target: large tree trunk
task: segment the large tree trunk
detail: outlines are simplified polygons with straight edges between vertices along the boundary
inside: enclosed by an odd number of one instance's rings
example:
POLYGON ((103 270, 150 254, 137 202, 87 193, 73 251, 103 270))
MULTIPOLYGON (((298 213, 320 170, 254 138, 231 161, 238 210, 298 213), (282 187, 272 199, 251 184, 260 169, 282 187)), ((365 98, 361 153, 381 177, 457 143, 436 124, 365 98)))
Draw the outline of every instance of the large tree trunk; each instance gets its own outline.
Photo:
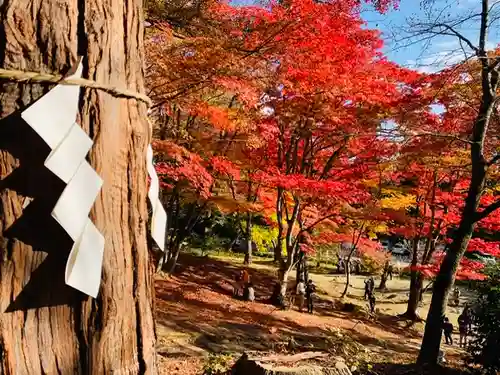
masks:
MULTIPOLYGON (((5 120, 0 123, 0 340, 0 374, 32 375, 43 374, 156 374, 152 308, 153 288, 146 237, 147 207, 146 147, 150 139, 145 105, 133 100, 118 99, 101 92, 85 90, 81 99, 81 125, 95 142, 89 156, 90 162, 105 182, 91 214, 91 219, 106 238, 101 289, 97 299, 89 299, 64 284, 64 269, 71 243, 60 234, 50 237, 51 229, 50 210, 64 186, 42 166, 49 150, 33 147, 36 138, 20 120, 12 122, 5 120), (24 196, 36 196, 32 203, 24 209, 24 196), (14 238, 12 234, 12 226, 19 228, 14 238), (13 176, 21 177, 15 186, 13 176)), ((0 32, 0 68, 57 73, 64 73, 76 62, 77 54, 84 56, 84 77, 143 92, 143 33, 141 0, 60 0, 56 1, 4 0, 1 7, 0 32)), ((1 82, 0 118, 4 118, 31 103, 48 90, 46 86, 1 82)))
POLYGON ((445 314, 449 293, 454 283, 457 269, 461 258, 466 249, 472 233, 473 227, 472 223, 465 228, 461 226, 459 232, 444 259, 434 285, 430 308, 427 317, 424 335, 418 359, 418 363, 423 364, 429 364, 433 365, 437 363, 440 347, 442 335, 442 325, 445 314))
POLYGON ((424 335, 417 363, 435 365, 438 360, 442 331, 442 323, 447 304, 449 292, 454 284, 456 274, 460 261, 466 250, 474 229, 478 205, 483 192, 487 166, 482 151, 482 143, 491 115, 493 99, 487 95, 482 102, 474 128, 472 138, 473 142, 471 146, 472 174, 468 194, 462 214, 460 224, 453 241, 444 258, 434 284, 430 308, 427 317, 424 335))

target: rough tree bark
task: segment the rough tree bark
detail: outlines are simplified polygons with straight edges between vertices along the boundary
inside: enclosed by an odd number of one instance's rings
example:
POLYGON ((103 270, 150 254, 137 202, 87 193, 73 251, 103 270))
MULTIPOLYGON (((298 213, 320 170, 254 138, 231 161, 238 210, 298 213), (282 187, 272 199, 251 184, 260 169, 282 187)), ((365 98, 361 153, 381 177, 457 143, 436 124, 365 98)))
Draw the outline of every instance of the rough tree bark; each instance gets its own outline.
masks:
MULTIPOLYGON (((146 147, 150 139, 145 105, 133 100, 118 99, 101 92, 84 90, 81 99, 81 125, 95 142, 89 156, 90 162, 105 181, 90 217, 106 238, 101 289, 97 299, 82 298, 81 294, 64 285, 64 266, 68 255, 47 253, 43 247, 36 247, 9 236, 7 232, 14 223, 26 215, 29 208, 23 208, 24 196, 12 186, 8 187, 6 177, 28 167, 8 149, 16 141, 16 137, 8 138, 4 132, 20 132, 22 125, 18 119, 10 129, 6 117, 31 103, 47 91, 47 86, 0 82, 2 95, 0 101, 0 138, 0 373, 21 375, 52 374, 156 374, 152 305, 153 289, 146 238, 147 206, 147 178, 145 161, 146 147), (19 298, 31 287, 30 303, 40 302, 39 306, 20 306, 19 298), (47 277, 35 280, 35 276, 45 270, 47 277), (47 296, 51 302, 42 304, 41 296, 47 296), (65 299, 56 304, 55 299, 65 299)), ((0 64, 2 68, 63 74, 75 63, 78 54, 84 56, 84 76, 103 83, 143 92, 143 25, 141 0, 61 0, 55 1, 5 0, 0 3, 0 64)), ((60 184, 42 171, 36 192, 54 186, 61 190, 60 184)), ((23 234, 39 229, 42 233, 48 225, 48 220, 40 220, 23 234)), ((31 147, 27 136, 17 140, 26 151, 31 147)), ((43 170, 43 160, 38 160, 38 169, 43 170)), ((59 240, 53 237, 51 245, 59 240)))

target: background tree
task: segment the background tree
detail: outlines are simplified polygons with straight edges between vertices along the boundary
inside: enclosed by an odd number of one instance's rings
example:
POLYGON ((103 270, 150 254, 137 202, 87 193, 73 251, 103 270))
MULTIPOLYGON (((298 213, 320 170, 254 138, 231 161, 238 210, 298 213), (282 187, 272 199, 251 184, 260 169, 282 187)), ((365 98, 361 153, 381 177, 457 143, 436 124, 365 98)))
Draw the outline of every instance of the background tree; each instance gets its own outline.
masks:
MULTIPOLYGON (((90 217, 106 237, 100 293, 96 299, 87 298, 64 284, 64 269, 71 243, 59 235, 44 237, 51 233, 52 223, 48 219, 54 204, 41 198, 39 189, 61 193, 61 183, 45 172, 42 162, 47 155, 45 147, 36 147, 36 139, 14 115, 47 92, 49 86, 0 82, 2 94, 0 101, 0 144, 0 250, 2 258, 0 265, 0 372, 7 374, 79 374, 120 372, 131 374, 155 374, 155 342, 152 311, 152 285, 146 241, 147 197, 146 149, 151 137, 147 122, 145 105, 133 100, 118 99, 99 91, 82 90, 80 124, 95 142, 88 159, 105 182, 90 217), (15 175, 33 176, 32 180, 25 177, 24 189, 7 181, 15 175), (36 206, 41 207, 47 216, 29 218, 36 206), (14 226, 24 221, 28 226, 13 235, 14 226), (25 203, 34 197, 33 201, 25 208, 25 203)), ((0 68, 59 74, 67 72, 81 55, 84 59, 84 77, 140 92, 144 91, 143 62, 143 18, 141 1, 86 1, 84 7, 72 1, 46 2, 42 3, 29 0, 2 1, 0 23, 0 68)))
MULTIPOLYGON (((308 161, 300 155, 304 141, 320 135, 317 145, 309 150, 313 156, 301 171, 289 169, 285 177, 293 181, 293 174, 302 173, 302 179, 307 183, 308 173, 330 158, 322 177, 315 171, 311 183, 316 179, 326 180, 331 169, 339 156, 335 151, 339 147, 344 150, 349 137, 339 125, 337 132, 329 141, 327 131, 334 131, 342 113, 347 114, 342 127, 359 112, 375 112, 375 106, 389 103, 388 89, 397 94, 394 83, 399 82, 398 73, 408 74, 382 59, 376 50, 381 46, 376 32, 362 29, 358 13, 358 2, 336 2, 321 4, 309 1, 297 1, 296 4, 274 4, 268 9, 251 7, 238 9, 221 4, 214 4, 206 9, 205 17, 192 17, 188 26, 183 27, 186 35, 179 36, 172 27, 163 28, 157 23, 149 38, 148 53, 152 61, 158 61, 151 68, 148 77, 155 104, 155 111, 166 113, 168 124, 159 124, 159 137, 165 136, 172 121, 183 117, 172 113, 166 104, 175 101, 177 110, 196 117, 189 126, 189 140, 181 146, 201 157, 204 163, 209 163, 210 154, 227 157, 243 171, 247 183, 256 186, 265 182, 250 183, 256 171, 268 174, 276 157, 259 154, 259 150, 276 150, 276 137, 270 132, 269 119, 261 120, 262 116, 271 111, 272 117, 288 124, 281 128, 280 142, 293 132, 297 135, 291 145, 295 160, 301 163, 308 161), (357 67, 358 77, 351 78, 344 64, 345 57, 336 56, 331 44, 325 42, 334 37, 349 52, 349 58, 360 57, 357 67), (370 89, 360 83, 374 70, 385 79, 376 78, 370 89), (320 115, 307 119, 322 98, 330 101, 324 106, 320 115), (299 126, 316 126, 320 124, 315 133, 301 135, 299 126), (363 100, 360 88, 365 90, 367 109, 358 108, 356 103, 363 100), (220 105, 221 98, 227 98, 229 93, 233 96, 224 111, 220 105), (205 119, 201 136, 193 134, 193 129, 200 129, 201 119, 205 119), (335 120, 327 124, 321 124, 328 114, 334 114, 335 120), (332 88, 336 90, 335 95, 317 91, 332 88), (284 90, 290 93, 283 102, 284 90), (294 117, 286 118, 290 110, 294 117), (264 94, 259 101, 257 93, 264 94), (247 151, 243 156, 238 150, 247 151)), ((296 229, 302 210, 299 204, 295 213, 284 198, 285 189, 277 184, 273 175, 273 189, 278 191, 276 204, 292 211, 285 230, 282 210, 276 211, 278 230, 276 259, 280 258, 283 238, 287 238, 290 248, 286 250, 291 261, 281 262, 281 268, 293 267, 297 253, 296 229)), ((221 183, 215 180, 209 195, 220 194, 221 183)), ((359 173, 362 158, 349 164, 359 173)), ((247 194, 247 201, 256 199, 256 194, 247 194)), ((380 2, 379 8, 386 8, 390 2, 380 2)), ((372 119, 368 124, 376 128, 377 121, 372 119)), ((327 182, 322 189, 324 195, 329 187, 327 182)), ((166 136, 178 144, 178 139, 166 136)), ((348 142, 357 147, 360 142, 348 142)), ((299 196, 287 194, 293 200, 299 196)), ((248 228, 241 232, 250 233, 248 228)))
POLYGON ((482 199, 490 177, 498 165, 498 139, 494 136, 498 131, 499 124, 496 112, 500 58, 489 50, 487 43, 490 29, 498 19, 496 3, 488 0, 481 0, 476 8, 469 11, 465 14, 451 16, 448 12, 441 12, 442 8, 437 1, 428 1, 432 5, 428 20, 415 20, 411 22, 410 29, 411 36, 430 38, 440 35, 456 37, 466 55, 468 71, 462 71, 463 75, 457 75, 457 69, 450 68, 440 73, 445 82, 451 82, 455 87, 462 86, 463 91, 455 90, 457 96, 474 88, 478 88, 476 95, 461 100, 461 104, 454 109, 455 115, 460 111, 462 116, 455 120, 460 121, 458 134, 469 146, 471 169, 471 175, 464 207, 462 211, 458 227, 444 257, 434 285, 431 304, 427 318, 425 331, 418 362, 433 364, 437 363, 442 331, 442 321, 445 311, 449 292, 454 282, 459 263, 465 252, 477 222, 487 218, 490 214, 500 207, 500 198, 486 201, 482 199), (471 25, 480 26, 476 41, 469 39, 460 30, 471 25))

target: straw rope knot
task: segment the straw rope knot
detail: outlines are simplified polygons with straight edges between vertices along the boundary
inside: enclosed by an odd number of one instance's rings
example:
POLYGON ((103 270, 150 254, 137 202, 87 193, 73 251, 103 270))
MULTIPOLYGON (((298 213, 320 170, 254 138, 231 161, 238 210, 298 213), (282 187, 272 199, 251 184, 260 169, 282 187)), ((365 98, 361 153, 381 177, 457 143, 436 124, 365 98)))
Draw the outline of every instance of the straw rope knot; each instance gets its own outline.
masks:
POLYGON ((117 98, 135 99, 146 103, 150 108, 152 104, 151 99, 146 95, 133 91, 99 83, 91 80, 80 78, 66 78, 60 75, 54 75, 45 73, 33 72, 28 72, 16 70, 12 70, 0 69, 0 79, 15 82, 38 83, 47 83, 79 86, 103 91, 117 98))

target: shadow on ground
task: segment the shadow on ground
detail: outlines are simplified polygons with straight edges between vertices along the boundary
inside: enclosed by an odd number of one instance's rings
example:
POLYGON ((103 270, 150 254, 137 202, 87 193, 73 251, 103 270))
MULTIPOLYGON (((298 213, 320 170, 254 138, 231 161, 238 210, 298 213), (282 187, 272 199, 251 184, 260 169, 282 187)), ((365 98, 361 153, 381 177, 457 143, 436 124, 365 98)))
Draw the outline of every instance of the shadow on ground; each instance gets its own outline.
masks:
POLYGON ((175 277, 171 279, 157 279, 156 284, 156 322, 161 334, 183 350, 174 350, 166 344, 158 351, 165 356, 181 356, 188 352, 194 355, 203 351, 214 352, 273 351, 277 352, 286 351, 317 350, 336 352, 346 350, 342 346, 349 343, 363 350, 379 353, 395 352, 414 357, 418 349, 401 337, 414 337, 414 334, 395 317, 382 314, 371 317, 364 311, 353 312, 344 312, 340 310, 339 305, 322 296, 317 296, 315 304, 316 312, 315 316, 295 311, 280 311, 266 303, 270 295, 275 276, 272 271, 251 269, 251 277, 256 289, 257 302, 249 303, 232 299, 232 284, 242 267, 223 261, 183 254, 180 260, 175 277), (373 332, 391 332, 399 337, 389 339, 378 339, 373 332), (184 336, 178 340, 179 332, 184 336))
POLYGON ((389 375, 456 375, 460 375, 471 374, 467 371, 462 369, 449 368, 441 367, 437 367, 426 369, 422 369, 413 364, 405 364, 383 363, 377 363, 369 370, 357 372, 353 375, 382 375, 380 374, 389 375))

